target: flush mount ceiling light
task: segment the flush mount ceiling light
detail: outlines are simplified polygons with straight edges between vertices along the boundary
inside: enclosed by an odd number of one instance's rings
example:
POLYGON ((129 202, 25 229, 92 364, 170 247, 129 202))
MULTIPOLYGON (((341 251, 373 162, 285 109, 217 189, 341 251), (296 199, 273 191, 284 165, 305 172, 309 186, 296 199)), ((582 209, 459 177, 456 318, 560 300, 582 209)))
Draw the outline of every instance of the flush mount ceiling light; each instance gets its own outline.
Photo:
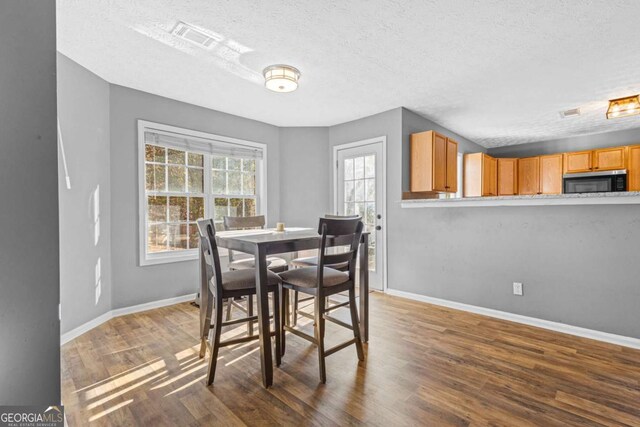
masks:
POLYGON ((609 106, 606 115, 607 119, 617 118, 640 114, 640 95, 636 95, 627 97, 609 100, 609 106))
POLYGON ((291 66, 279 64, 267 67, 262 71, 265 79, 265 87, 273 91, 282 93, 291 92, 297 89, 298 85, 298 81, 301 75, 299 70, 291 66))

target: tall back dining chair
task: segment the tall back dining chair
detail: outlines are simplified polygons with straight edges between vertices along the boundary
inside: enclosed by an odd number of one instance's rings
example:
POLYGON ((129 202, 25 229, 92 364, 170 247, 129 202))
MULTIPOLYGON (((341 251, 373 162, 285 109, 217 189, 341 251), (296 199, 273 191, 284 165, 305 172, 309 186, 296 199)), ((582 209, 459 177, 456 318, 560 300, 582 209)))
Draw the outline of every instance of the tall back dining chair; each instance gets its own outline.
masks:
MULTIPOLYGON (((221 341, 221 331, 223 326, 228 326, 247 322, 251 324, 257 321, 259 317, 252 315, 238 319, 223 321, 222 317, 223 307, 223 301, 239 297, 252 296, 256 294, 255 269, 247 269, 222 272, 216 240, 214 222, 210 219, 196 221, 200 237, 200 248, 204 261, 204 270, 203 285, 201 289, 202 301, 200 306, 202 335, 200 357, 204 357, 207 347, 211 350, 207 380, 207 385, 212 384, 214 380, 219 348, 258 339, 260 335, 253 335, 252 330, 246 336, 225 341, 221 341), (210 329, 214 329, 210 344, 207 338, 210 329)), ((279 290, 280 277, 276 274, 267 270, 267 291, 274 294, 274 315, 275 331, 270 334, 276 338, 276 348, 280 349, 280 339, 279 290)), ((280 364, 280 351, 276 351, 276 365, 280 364)))
POLYGON ((318 265, 294 269, 281 273, 280 298, 281 319, 287 319, 288 301, 288 291, 294 291, 310 295, 314 298, 314 337, 283 323, 281 329, 281 353, 284 354, 285 346, 285 331, 290 332, 315 344, 318 352, 320 381, 326 383, 326 371, 325 358, 330 355, 355 343, 358 359, 364 361, 364 356, 355 299, 355 277, 357 257, 357 253, 364 225, 359 218, 345 218, 341 219, 325 218, 320 218, 319 223, 320 238, 318 258, 318 265), (348 291, 348 305, 351 317, 351 325, 330 316, 325 298, 344 291, 348 291), (330 321, 353 331, 354 338, 325 350, 324 344, 325 328, 325 321, 330 321), (347 245, 347 250, 340 253, 327 253, 327 247, 336 245, 347 245), (346 271, 340 271, 326 266, 347 263, 346 271))
MULTIPOLYGON (((266 222, 264 215, 257 216, 242 217, 228 216, 223 217, 225 231, 226 230, 261 229, 264 229, 266 222)), ((254 256, 238 258, 234 251, 228 249, 229 265, 229 270, 238 270, 250 268, 254 268, 254 256)), ((267 268, 272 271, 276 272, 281 272, 287 270, 287 262, 282 258, 269 256, 267 259, 267 268)))

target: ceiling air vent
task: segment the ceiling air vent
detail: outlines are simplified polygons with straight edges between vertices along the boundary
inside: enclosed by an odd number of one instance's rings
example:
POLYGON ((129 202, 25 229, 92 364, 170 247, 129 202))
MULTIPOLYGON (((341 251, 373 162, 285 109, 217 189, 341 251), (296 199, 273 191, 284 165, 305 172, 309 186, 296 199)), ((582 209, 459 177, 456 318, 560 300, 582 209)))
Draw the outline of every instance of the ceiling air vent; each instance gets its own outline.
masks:
POLYGON ((572 108, 574 109, 570 109, 563 111, 561 111, 560 114, 561 118, 567 118, 571 117, 578 116, 581 114, 580 108, 572 108))
POLYGON ((213 35, 207 33, 201 29, 186 23, 179 21, 174 29, 173 28, 172 34, 177 36, 189 42, 204 48, 210 48, 212 45, 220 40, 213 35))

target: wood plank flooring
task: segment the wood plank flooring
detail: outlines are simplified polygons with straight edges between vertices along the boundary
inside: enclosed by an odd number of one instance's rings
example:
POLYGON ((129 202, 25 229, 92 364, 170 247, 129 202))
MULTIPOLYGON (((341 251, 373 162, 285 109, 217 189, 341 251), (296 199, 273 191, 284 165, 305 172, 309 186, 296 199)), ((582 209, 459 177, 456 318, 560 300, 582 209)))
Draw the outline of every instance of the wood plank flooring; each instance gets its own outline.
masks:
MULTIPOLYGON (((283 365, 274 372, 274 386, 266 391, 261 384, 258 343, 254 342, 221 349, 216 380, 212 387, 204 387, 206 361, 198 359, 198 310, 187 303, 116 318, 62 346, 62 379, 63 401, 70 426, 98 425, 113 426, 296 425, 317 425, 542 426, 640 426, 640 351, 376 293, 371 296, 371 334, 366 361, 359 364, 353 346, 327 358, 327 385, 319 385, 316 350, 305 341, 289 334, 283 365)), ((350 332, 328 322, 328 347, 349 336, 350 332)), ((225 332, 229 337, 247 330, 241 326, 225 332)))

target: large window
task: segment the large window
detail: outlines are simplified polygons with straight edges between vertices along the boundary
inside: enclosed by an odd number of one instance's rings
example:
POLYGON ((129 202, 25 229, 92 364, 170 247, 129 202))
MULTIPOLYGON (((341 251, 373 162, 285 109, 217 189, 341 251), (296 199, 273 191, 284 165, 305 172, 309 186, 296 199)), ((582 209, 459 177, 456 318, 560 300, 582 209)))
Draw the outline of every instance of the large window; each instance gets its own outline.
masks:
POLYGON ((140 188, 140 265, 195 259, 199 243, 196 219, 213 217, 217 228, 221 229, 224 216, 252 216, 263 212, 264 206, 261 196, 264 192, 263 174, 266 148, 263 144, 237 140, 143 121, 139 121, 139 145, 141 177, 140 188))

